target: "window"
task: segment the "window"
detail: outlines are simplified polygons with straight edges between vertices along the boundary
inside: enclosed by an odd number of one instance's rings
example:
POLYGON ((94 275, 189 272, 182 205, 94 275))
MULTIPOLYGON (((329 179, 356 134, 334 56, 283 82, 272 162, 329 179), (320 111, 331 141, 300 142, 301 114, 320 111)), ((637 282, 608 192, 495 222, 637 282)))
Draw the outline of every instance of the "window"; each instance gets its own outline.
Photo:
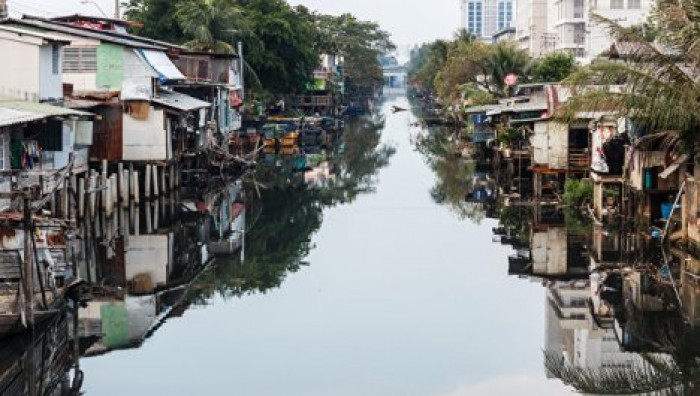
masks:
POLYGON ((64 49, 63 70, 66 73, 95 73, 97 70, 97 51, 95 47, 67 47, 64 49))
POLYGON ((641 0, 628 0, 628 9, 641 9, 641 0))
POLYGON ((513 16, 513 6, 512 2, 508 1, 502 1, 498 3, 498 9, 497 26, 499 31, 505 28, 510 27, 512 22, 513 16))
POLYGON ((482 2, 474 2, 472 1, 468 3, 468 17, 467 19, 468 23, 467 30, 471 33, 480 36, 482 32, 482 2))
POLYGON ((61 47, 59 45, 55 44, 51 47, 52 51, 52 72, 55 76, 56 75, 60 74, 60 51, 61 47))
POLYGON ((584 16, 584 5, 583 0, 574 0, 574 18, 583 18, 584 16))
POLYGON ((612 9, 624 9, 624 0, 611 0, 610 7, 612 9))

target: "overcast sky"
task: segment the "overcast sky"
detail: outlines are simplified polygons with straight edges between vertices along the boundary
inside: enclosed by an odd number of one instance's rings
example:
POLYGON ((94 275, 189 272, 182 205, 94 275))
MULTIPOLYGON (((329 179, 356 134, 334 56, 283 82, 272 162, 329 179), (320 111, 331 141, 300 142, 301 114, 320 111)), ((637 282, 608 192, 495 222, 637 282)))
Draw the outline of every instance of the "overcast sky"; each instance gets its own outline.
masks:
MULTIPOLYGON (((397 44, 404 45, 421 43, 444 37, 449 37, 459 26, 459 0, 431 0, 427 1, 407 0, 288 0, 293 5, 302 4, 312 9, 332 14, 351 13, 362 19, 378 22, 383 28, 391 33, 394 40, 397 44)), ((12 15, 25 14, 52 16, 63 14, 78 13, 100 15, 98 8, 93 3, 81 4, 81 0, 8 0, 9 7, 12 15)), ((113 16, 115 0, 95 0, 107 15, 113 16)))

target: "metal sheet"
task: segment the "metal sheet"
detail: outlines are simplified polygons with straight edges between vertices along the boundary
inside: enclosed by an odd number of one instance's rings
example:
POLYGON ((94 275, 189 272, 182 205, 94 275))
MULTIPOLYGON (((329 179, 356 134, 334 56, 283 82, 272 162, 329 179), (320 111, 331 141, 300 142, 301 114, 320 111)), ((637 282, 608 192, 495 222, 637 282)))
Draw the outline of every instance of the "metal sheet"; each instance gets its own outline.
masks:
POLYGON ((139 51, 148 63, 158 74, 161 79, 166 81, 181 80, 185 80, 186 78, 163 51, 147 50, 144 49, 139 51))

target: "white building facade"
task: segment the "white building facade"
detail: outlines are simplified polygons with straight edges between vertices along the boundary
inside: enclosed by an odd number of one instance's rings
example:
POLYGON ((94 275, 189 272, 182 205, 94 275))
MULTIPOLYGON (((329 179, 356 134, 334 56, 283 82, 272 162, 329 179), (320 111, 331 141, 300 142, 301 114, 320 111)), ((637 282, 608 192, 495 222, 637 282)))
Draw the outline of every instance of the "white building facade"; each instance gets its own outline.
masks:
POLYGON ((527 50, 532 57, 539 57, 556 52, 567 52, 573 54, 579 62, 586 64, 610 48, 612 40, 605 26, 595 22, 591 15, 595 14, 614 21, 624 26, 638 25, 646 21, 653 4, 653 0, 518 0, 514 25, 516 29, 516 37, 521 49, 527 50))
POLYGON ((481 39, 487 41, 491 41, 495 33, 507 28, 514 26, 516 6, 515 0, 461 0, 461 27, 481 39))

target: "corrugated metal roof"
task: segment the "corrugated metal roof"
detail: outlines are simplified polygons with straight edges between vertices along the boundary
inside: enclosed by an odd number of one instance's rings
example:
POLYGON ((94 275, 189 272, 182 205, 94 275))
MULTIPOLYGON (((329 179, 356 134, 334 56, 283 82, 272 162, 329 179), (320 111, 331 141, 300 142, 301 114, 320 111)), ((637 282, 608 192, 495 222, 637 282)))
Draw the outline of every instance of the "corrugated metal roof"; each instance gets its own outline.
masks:
POLYGON ((153 68, 158 74, 160 78, 171 81, 174 80, 186 80, 186 78, 163 51, 141 50, 139 51, 144 58, 153 68))
POLYGON ((42 118, 57 116, 93 116, 92 113, 85 112, 67 108, 55 106, 43 103, 23 101, 5 100, 0 99, 0 108, 8 109, 22 112, 31 113, 42 116, 42 118))
POLYGON ((157 97, 153 98, 152 102, 171 108, 183 111, 191 111, 199 109, 211 107, 211 103, 206 102, 187 95, 171 91, 160 91, 157 97))
POLYGON ((138 41, 106 34, 97 30, 85 29, 62 23, 54 22, 34 17, 26 17, 21 20, 11 19, 0 22, 3 24, 13 26, 27 26, 80 37, 88 38, 134 48, 138 48, 158 50, 165 50, 165 47, 157 46, 148 44, 138 41))
POLYGON ((16 27, 4 25, 0 25, 0 31, 8 32, 13 33, 20 35, 28 36, 42 39, 47 41, 63 43, 67 45, 70 44, 70 41, 58 36, 53 35, 45 33, 39 32, 35 30, 24 29, 20 27, 16 27))
POLYGON ((46 118, 46 116, 33 113, 14 110, 0 107, 0 127, 12 126, 13 125, 40 120, 46 118))

